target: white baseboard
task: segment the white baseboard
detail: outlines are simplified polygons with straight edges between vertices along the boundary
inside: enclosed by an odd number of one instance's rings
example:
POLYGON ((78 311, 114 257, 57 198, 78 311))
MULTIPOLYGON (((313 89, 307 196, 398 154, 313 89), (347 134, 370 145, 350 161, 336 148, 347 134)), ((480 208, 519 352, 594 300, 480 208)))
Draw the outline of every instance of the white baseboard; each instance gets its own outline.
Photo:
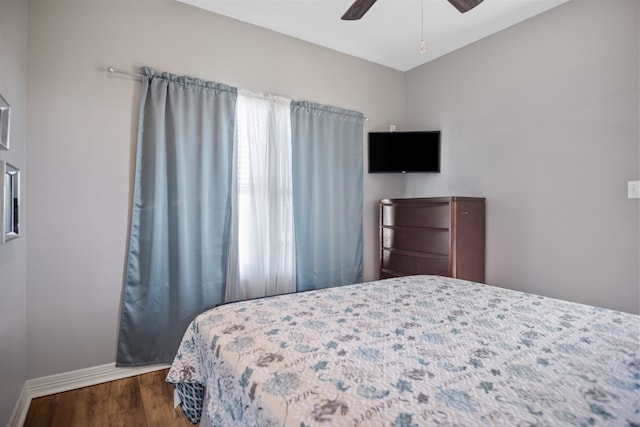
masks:
POLYGON ((27 398, 26 389, 26 383, 22 389, 15 406, 7 425, 7 427, 18 427, 23 426, 30 405, 31 399, 27 398))
POLYGON ((164 369, 170 366, 166 364, 123 368, 115 366, 115 363, 111 363, 94 367, 27 380, 22 390, 7 427, 19 427, 23 426, 32 399, 39 397, 103 383, 164 369))

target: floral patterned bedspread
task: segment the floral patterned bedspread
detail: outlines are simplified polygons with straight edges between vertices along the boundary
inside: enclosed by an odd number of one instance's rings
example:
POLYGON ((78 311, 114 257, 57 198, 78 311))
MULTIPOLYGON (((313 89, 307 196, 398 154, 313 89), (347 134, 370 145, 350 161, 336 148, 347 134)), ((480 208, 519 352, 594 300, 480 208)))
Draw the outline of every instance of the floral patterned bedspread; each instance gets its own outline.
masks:
MULTIPOLYGON (((206 386, 208 406, 204 412, 212 426, 384 426, 409 427, 430 425, 465 426, 475 425, 588 426, 597 425, 634 426, 640 424, 640 316, 523 293, 471 282, 435 276, 412 276, 228 304, 201 314, 189 325, 166 381, 181 385, 180 390, 196 385, 206 386)), ((190 414, 194 423, 200 414, 190 414)))

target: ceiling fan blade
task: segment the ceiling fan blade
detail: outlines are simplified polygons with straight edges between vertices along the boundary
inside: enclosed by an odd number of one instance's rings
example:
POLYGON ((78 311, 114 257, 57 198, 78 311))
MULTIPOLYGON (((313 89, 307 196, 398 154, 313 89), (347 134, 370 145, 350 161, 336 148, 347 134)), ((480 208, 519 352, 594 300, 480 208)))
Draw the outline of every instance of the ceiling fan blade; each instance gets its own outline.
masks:
POLYGON ((472 9, 482 2, 484 0, 448 0, 450 4, 451 4, 462 13, 464 13, 472 9))
POLYGON ((343 20, 358 20, 364 16, 364 15, 371 7, 377 0, 356 0, 344 14, 341 18, 343 20))

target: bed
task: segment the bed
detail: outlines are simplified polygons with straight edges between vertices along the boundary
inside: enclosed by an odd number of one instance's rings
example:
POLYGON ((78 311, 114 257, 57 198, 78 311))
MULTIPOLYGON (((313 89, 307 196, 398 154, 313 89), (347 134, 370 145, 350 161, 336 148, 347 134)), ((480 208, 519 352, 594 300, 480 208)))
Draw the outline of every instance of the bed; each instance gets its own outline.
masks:
POLYGON ((462 426, 484 425, 505 426, 590 426, 595 425, 640 426, 640 316, 449 278, 434 276, 411 276, 227 304, 202 313, 188 326, 166 380, 175 386, 184 413, 191 422, 217 426, 385 426, 408 427, 431 425, 462 426))

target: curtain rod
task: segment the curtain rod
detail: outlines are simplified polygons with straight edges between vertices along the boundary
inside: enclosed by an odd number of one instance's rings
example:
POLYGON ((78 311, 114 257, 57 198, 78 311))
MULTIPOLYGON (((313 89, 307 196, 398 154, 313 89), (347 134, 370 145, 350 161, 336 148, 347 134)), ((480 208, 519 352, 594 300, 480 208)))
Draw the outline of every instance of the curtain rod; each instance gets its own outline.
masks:
MULTIPOLYGON (((107 67, 107 72, 111 74, 120 74, 125 75, 142 78, 145 77, 144 75, 137 73, 122 71, 110 66, 107 67)), ((368 117, 364 117, 365 122, 366 121, 370 121, 368 117)))
POLYGON ((119 70, 114 68, 115 67, 108 66, 107 69, 108 73, 113 74, 120 74, 132 76, 136 77, 140 77, 140 78, 144 77, 144 75, 137 73, 128 72, 119 70))

